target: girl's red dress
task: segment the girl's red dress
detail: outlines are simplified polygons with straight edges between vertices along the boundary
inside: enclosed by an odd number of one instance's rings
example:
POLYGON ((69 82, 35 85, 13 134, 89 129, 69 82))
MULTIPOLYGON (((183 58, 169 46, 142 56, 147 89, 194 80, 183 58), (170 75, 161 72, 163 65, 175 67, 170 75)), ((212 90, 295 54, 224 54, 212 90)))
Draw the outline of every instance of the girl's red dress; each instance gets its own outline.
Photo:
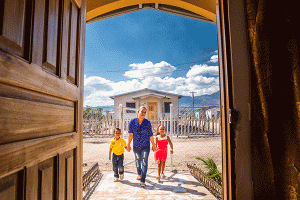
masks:
POLYGON ((154 152, 155 163, 158 164, 160 160, 161 161, 166 161, 167 157, 167 147, 168 143, 167 136, 162 137, 159 135, 156 137, 158 138, 157 145, 157 149, 155 153, 154 152))

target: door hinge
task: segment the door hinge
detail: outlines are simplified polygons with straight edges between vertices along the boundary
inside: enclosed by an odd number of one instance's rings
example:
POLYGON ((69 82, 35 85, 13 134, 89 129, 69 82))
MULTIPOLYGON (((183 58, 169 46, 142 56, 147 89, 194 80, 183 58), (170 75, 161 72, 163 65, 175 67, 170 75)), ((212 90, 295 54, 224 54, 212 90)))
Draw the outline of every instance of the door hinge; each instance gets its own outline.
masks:
POLYGON ((237 122, 237 114, 236 110, 232 109, 228 109, 228 122, 229 124, 233 124, 237 122))

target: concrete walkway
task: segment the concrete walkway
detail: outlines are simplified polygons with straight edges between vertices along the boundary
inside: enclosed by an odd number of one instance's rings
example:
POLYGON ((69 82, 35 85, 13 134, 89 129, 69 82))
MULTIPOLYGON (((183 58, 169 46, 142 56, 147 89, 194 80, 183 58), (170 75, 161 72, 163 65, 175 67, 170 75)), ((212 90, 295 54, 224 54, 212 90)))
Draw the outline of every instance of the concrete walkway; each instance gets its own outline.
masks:
POLYGON ((157 171, 148 171, 146 179, 146 187, 144 188, 141 187, 136 173, 128 172, 125 171, 124 178, 122 181, 114 182, 113 172, 104 172, 100 182, 95 184, 94 190, 88 199, 91 200, 111 200, 118 199, 116 200, 127 199, 133 200, 138 199, 153 199, 158 200, 162 199, 167 200, 175 199, 186 200, 195 199, 212 200, 216 199, 208 190, 191 175, 188 173, 179 173, 165 172, 166 178, 161 179, 159 183, 156 179, 157 171))

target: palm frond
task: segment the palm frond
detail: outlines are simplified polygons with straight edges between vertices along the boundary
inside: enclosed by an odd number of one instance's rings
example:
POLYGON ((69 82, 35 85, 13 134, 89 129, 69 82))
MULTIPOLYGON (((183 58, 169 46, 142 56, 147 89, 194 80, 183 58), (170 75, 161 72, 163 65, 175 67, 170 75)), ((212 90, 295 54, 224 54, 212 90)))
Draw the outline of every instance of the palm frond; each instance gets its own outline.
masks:
POLYGON ((205 169, 206 167, 209 171, 207 172, 207 176, 213 179, 214 180, 220 185, 222 184, 222 173, 218 171, 217 166, 214 161, 210 158, 205 159, 200 157, 195 158, 199 160, 200 160, 204 163, 201 164, 205 165, 205 169))

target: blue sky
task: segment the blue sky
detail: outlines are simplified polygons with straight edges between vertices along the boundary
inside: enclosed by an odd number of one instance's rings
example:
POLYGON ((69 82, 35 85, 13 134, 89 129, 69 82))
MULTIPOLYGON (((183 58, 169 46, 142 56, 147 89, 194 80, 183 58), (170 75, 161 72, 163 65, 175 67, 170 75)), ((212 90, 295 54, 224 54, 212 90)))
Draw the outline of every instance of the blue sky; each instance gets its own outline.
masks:
POLYGON ((204 94, 211 94, 219 90, 219 84, 217 54, 217 33, 215 24, 188 18, 153 10, 148 9, 132 13, 97 22, 91 24, 87 24, 86 31, 85 74, 84 85, 84 106, 104 106, 113 105, 113 100, 108 97, 111 96, 136 90, 148 88, 188 96, 190 96, 190 91, 196 91, 195 96, 200 96, 204 94))

